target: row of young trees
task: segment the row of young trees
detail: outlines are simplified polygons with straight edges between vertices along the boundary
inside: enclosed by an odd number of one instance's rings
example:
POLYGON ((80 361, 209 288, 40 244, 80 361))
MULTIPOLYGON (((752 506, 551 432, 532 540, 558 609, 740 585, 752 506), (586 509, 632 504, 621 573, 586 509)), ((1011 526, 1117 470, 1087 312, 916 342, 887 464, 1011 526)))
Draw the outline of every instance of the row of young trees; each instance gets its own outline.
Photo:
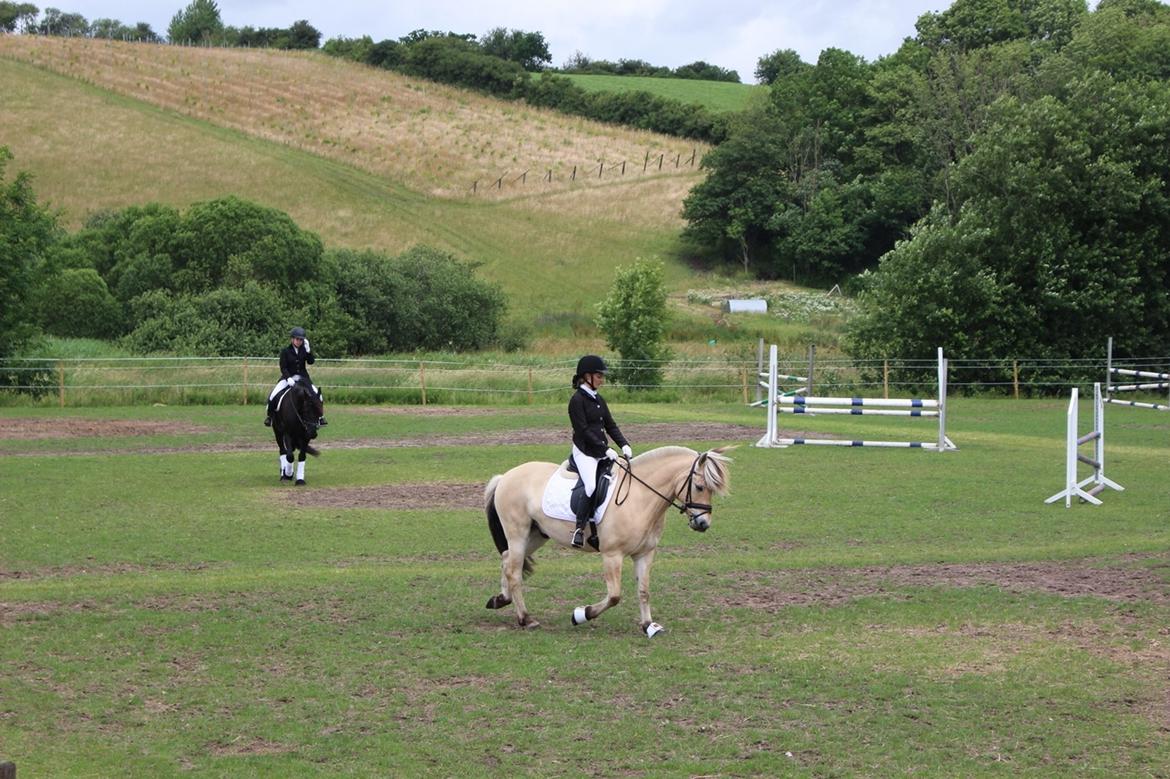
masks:
MULTIPOLYGON (((297 21, 287 28, 271 28, 237 27, 224 25, 215 0, 193 0, 190 4, 175 14, 167 30, 167 39, 175 44, 256 47, 283 49, 317 49, 321 42, 322 34, 306 20, 297 21)), ((50 7, 41 12, 37 5, 0 0, 0 31, 67 37, 86 37, 155 43, 163 42, 164 38, 154 31, 148 23, 140 22, 132 26, 112 18, 100 18, 90 22, 81 14, 50 7)))
POLYGON ((604 60, 595 60, 578 50, 562 65, 561 72, 575 74, 632 76, 718 81, 740 83, 740 77, 737 71, 720 67, 701 60, 675 68, 654 65, 639 59, 620 59, 616 62, 604 60))
POLYGON ((475 350, 499 344, 507 301, 499 287, 476 278, 474 264, 422 245, 396 256, 324 247, 317 235, 301 229, 283 212, 232 197, 197 204, 182 212, 165 205, 151 204, 93 216, 79 232, 67 233, 44 206, 37 203, 28 177, 21 172, 9 182, 5 173, 12 156, 0 146, 0 334, 0 358, 29 351, 38 334, 116 339, 134 351, 216 355, 267 354, 282 342, 291 322, 309 325, 322 353, 334 356, 425 350, 475 350))
POLYGON ((478 41, 475 36, 448 32, 417 30, 397 40, 374 41, 369 37, 328 39, 323 48, 325 54, 486 93, 504 99, 517 100, 579 116, 717 144, 725 136, 725 120, 698 104, 688 104, 642 91, 624 92, 590 92, 576 85, 570 78, 548 71, 535 72, 550 59, 542 34, 497 28, 478 41))
POLYGON ((834 283, 852 280, 863 311, 852 325, 848 347, 858 358, 924 356, 942 344, 958 359, 1019 354, 1078 358, 1110 332, 1121 349, 1142 354, 1170 353, 1170 8, 1155 0, 1101 0, 1092 12, 1083 0, 955 0, 947 11, 922 15, 915 36, 892 55, 871 63, 840 49, 826 49, 813 65, 785 50, 761 59, 757 75, 770 82, 769 99, 734 118, 725 141, 703 159, 709 175, 685 200, 686 233, 699 251, 763 277, 834 283))

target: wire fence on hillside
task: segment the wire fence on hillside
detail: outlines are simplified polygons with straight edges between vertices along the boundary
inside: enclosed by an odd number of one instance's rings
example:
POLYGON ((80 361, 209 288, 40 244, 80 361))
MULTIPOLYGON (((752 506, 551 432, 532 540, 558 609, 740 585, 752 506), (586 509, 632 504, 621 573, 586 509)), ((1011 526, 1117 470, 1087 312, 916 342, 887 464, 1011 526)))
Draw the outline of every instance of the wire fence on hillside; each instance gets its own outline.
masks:
MULTIPOLYGON (((276 357, 125 357, 121 358, 10 358, 0 360, 0 405, 25 404, 71 406, 163 404, 262 404, 280 375, 276 357)), ((330 403, 514 405, 564 402, 576 361, 527 358, 485 360, 472 355, 439 359, 318 359, 310 372, 330 403)), ((753 403, 764 397, 760 377, 767 367, 761 356, 750 358, 677 359, 656 363, 613 360, 614 380, 606 388, 607 397, 628 400, 753 403), (663 381, 653 387, 621 383, 622 369, 656 367, 663 381)), ((811 352, 779 358, 779 374, 802 378, 788 383, 810 394, 894 397, 931 396, 937 380, 935 359, 898 359, 857 361, 843 358, 819 359, 811 352)), ((1019 398, 1063 394, 1070 385, 1091 386, 1092 381, 1106 381, 1106 362, 1101 359, 1065 360, 1006 358, 998 360, 949 360, 948 390, 951 395, 986 394, 1019 398)), ((1114 359, 1114 367, 1170 373, 1170 358, 1114 359)), ((1166 392, 1149 395, 1166 403, 1166 392)))

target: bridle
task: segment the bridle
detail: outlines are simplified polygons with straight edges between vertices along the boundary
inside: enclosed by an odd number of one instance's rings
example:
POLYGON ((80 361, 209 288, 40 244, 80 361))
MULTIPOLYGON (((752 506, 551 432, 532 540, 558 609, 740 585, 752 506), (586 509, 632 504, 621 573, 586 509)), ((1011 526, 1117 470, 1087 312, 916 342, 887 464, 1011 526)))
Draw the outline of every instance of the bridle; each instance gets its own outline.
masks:
POLYGON ((694 502, 692 493, 695 473, 698 465, 706 458, 706 453, 697 455, 689 470, 688 476, 685 484, 686 496, 685 501, 680 501, 679 497, 683 491, 682 487, 672 496, 664 495, 634 473, 628 458, 623 457, 617 462, 623 469, 625 473, 619 483, 614 499, 615 505, 622 505, 628 497, 631 487, 626 477, 627 475, 641 484, 681 513, 687 516, 692 528, 702 514, 709 514, 712 510, 712 504, 694 502), (621 492, 622 483, 627 485, 626 496, 622 497, 621 492), (690 513, 697 509, 699 513, 690 513))
MULTIPOLYGON (((298 402, 298 398, 288 398, 286 394, 286 398, 290 401, 294 412, 303 429, 308 436, 312 438, 311 431, 316 430, 317 426, 310 427, 301 414, 301 407, 304 401, 298 402)), ((298 390, 304 395, 305 401, 311 401, 311 390, 307 390, 300 386, 299 382, 288 389, 286 393, 290 394, 298 390)))

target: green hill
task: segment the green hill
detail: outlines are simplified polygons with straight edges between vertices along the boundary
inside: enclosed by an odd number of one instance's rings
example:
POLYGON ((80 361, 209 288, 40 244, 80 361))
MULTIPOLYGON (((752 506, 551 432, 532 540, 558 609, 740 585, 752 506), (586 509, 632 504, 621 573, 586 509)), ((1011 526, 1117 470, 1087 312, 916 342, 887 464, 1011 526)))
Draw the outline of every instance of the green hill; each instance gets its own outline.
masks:
POLYGON ((739 111, 746 108, 753 95, 764 92, 759 86, 726 82, 634 76, 564 74, 576 84, 587 91, 605 91, 618 92, 645 91, 657 96, 678 100, 685 103, 696 103, 716 113, 739 111))

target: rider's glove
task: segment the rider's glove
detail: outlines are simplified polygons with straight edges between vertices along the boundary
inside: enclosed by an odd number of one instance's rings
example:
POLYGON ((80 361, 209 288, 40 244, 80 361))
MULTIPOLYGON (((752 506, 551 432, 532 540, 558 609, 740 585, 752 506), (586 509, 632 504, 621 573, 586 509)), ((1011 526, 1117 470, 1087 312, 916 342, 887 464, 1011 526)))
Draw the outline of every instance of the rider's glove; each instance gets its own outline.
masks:
POLYGON ((312 352, 311 351, 311 349, 309 341, 306 337, 303 341, 303 343, 306 353, 312 352))
POLYGON ((618 458, 618 454, 613 448, 608 448, 605 455, 606 459, 616 461, 618 458))
POLYGON ((627 445, 623 445, 621 450, 624 457, 628 458, 626 459, 632 458, 633 454, 632 449, 630 445, 626 444, 627 445))

